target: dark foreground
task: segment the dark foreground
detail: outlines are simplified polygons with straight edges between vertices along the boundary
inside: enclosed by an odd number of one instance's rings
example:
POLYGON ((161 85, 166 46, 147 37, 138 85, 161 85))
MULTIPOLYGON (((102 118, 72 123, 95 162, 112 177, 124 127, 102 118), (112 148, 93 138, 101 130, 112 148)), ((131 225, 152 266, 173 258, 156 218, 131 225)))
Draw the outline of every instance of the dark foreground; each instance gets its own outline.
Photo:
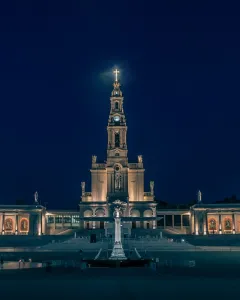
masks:
MULTIPOLYGON (((204 267, 208 267, 208 265, 218 265, 222 266, 229 265, 233 266, 238 265, 240 271, 240 251, 225 251, 221 252, 217 251, 192 251, 187 252, 175 251, 164 251, 148 252, 146 253, 139 251, 140 255, 145 259, 158 258, 161 260, 195 260, 198 265, 203 265, 204 267)), ((33 262, 40 262, 48 260, 79 260, 83 258, 86 259, 94 259, 98 252, 81 252, 83 253, 75 252, 30 252, 0 252, 0 256, 2 256, 5 261, 18 261, 21 257, 28 261, 30 257, 33 262)), ((133 252, 130 257, 126 251, 126 256, 132 259, 137 259, 133 252)), ((100 259, 106 259, 107 257, 106 255, 101 255, 100 259)), ((107 256, 110 257, 111 252, 110 250, 107 256)))
MULTIPOLYGON (((147 268, 120 268, 113 269, 106 268, 88 269, 82 272, 78 269, 62 269, 56 269, 49 273, 41 269, 34 270, 4 271, 0 271, 0 284, 1 298, 6 297, 12 299, 107 299, 176 299, 228 299, 232 296, 238 299, 240 291, 240 277, 229 276, 224 270, 219 270, 210 276, 195 275, 172 272, 157 272, 147 268)), ((240 273, 237 270, 233 270, 232 275, 240 273)))

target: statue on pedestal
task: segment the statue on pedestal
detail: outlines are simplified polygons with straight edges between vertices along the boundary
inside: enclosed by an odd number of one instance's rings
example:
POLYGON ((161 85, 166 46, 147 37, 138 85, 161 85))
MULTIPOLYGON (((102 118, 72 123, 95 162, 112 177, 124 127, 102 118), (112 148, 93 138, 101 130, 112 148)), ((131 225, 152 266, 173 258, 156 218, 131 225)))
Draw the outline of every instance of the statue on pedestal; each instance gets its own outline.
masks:
POLYGON ((142 163, 143 161, 142 155, 138 155, 138 163, 142 163))
POLYGON ((97 158, 97 156, 96 155, 92 155, 92 164, 96 164, 97 158))
POLYGON ((81 182, 82 194, 83 197, 85 194, 85 182, 81 182))
POLYGON ((150 191, 151 195, 154 195, 154 181, 150 181, 150 191))
POLYGON ((34 201, 37 205, 38 203, 38 194, 37 190, 34 194, 34 201))
POLYGON ((113 260, 125 260, 127 259, 124 252, 121 241, 121 222, 120 213, 122 208, 121 205, 126 203, 124 203, 119 200, 117 200, 112 203, 115 205, 114 210, 115 228, 115 240, 113 249, 111 255, 110 259, 113 260))
POLYGON ((198 203, 202 203, 202 194, 200 190, 199 190, 197 194, 198 202, 198 203))

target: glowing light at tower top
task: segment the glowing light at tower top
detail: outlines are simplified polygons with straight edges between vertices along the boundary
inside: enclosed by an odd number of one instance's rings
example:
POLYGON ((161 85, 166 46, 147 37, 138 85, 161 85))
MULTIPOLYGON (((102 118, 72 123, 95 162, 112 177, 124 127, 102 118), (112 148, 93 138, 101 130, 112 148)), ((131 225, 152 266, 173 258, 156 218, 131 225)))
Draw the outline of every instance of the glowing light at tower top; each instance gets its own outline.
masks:
POLYGON ((118 81, 118 74, 121 72, 117 69, 116 68, 113 72, 115 75, 115 81, 118 81))

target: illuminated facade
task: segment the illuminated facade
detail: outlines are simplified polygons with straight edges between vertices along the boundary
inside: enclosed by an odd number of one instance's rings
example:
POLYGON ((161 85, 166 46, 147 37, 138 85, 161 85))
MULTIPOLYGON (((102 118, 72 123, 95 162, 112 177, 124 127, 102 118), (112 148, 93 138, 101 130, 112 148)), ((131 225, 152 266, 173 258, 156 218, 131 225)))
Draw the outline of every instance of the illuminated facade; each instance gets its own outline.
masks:
POLYGON ((154 182, 150 181, 150 192, 144 192, 144 172, 143 159, 141 155, 138 155, 137 162, 131 163, 128 162, 127 131, 127 125, 123 105, 124 100, 117 76, 119 71, 115 70, 116 78, 113 84, 113 89, 110 99, 110 111, 107 129, 108 138, 107 149, 107 159, 105 163, 98 162, 95 155, 92 156, 91 178, 91 192, 85 192, 85 182, 82 182, 82 195, 80 205, 80 223, 83 228, 104 228, 106 223, 113 217, 113 208, 111 204, 116 200, 121 200, 127 205, 123 215, 125 222, 129 222, 133 228, 156 228, 156 203, 154 200, 154 182))
POLYGON ((108 140, 107 147, 107 158, 105 162, 97 162, 97 156, 92 155, 91 176, 91 192, 85 191, 85 182, 81 183, 82 193, 78 211, 72 211, 48 210, 39 204, 37 191, 34 195, 34 205, 0 205, 0 235, 28 235, 55 234, 72 229, 107 229, 114 222, 113 215, 114 207, 113 202, 119 200, 123 203, 124 209, 121 218, 123 225, 130 229, 140 228, 147 229, 164 229, 174 233, 201 235, 216 234, 240 234, 240 204, 203 204, 201 192, 198 192, 197 204, 193 205, 190 209, 156 209, 157 204, 154 198, 154 182, 150 181, 149 191, 144 193, 144 168, 142 155, 138 155, 136 162, 128 162, 127 129, 127 124, 123 106, 124 99, 117 76, 119 71, 115 70, 116 77, 110 99, 110 111, 108 120, 107 133, 108 140))
POLYGON ((231 234, 240 233, 240 204, 204 204, 200 203, 191 207, 191 233, 196 235, 217 234, 231 234))
POLYGON ((46 211, 44 207, 40 205, 0 205, 0 233, 3 235, 41 235, 46 233, 46 211))

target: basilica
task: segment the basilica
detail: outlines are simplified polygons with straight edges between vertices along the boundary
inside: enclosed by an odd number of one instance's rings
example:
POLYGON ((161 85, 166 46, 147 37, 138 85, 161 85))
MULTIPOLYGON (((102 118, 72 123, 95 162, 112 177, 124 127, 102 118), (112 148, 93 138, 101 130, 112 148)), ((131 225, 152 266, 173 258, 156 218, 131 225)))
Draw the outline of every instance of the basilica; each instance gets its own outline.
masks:
POLYGON ((191 234, 198 235, 221 234, 235 234, 240 233, 240 204, 203 204, 201 192, 199 190, 195 205, 187 209, 157 209, 157 203, 154 198, 154 181, 149 181, 149 190, 144 192, 144 167, 142 155, 138 155, 135 162, 128 162, 127 122, 124 110, 124 98, 118 78, 119 70, 114 70, 115 78, 110 98, 110 109, 107 130, 107 138, 106 161, 99 163, 97 156, 93 155, 91 165, 91 191, 85 191, 85 182, 81 181, 81 198, 79 204, 79 210, 74 211, 48 210, 39 204, 37 191, 35 195, 33 205, 0 205, 0 235, 53 235, 73 230, 95 230, 104 229, 105 233, 113 228, 113 221, 114 203, 121 203, 121 216, 123 231, 129 234, 136 229, 149 230, 162 229, 174 234, 191 234))
POLYGON ((82 226, 85 228, 104 228, 106 223, 113 215, 112 203, 116 200, 122 201, 124 208, 122 217, 124 221, 130 223, 133 228, 156 228, 156 203, 154 200, 154 182, 150 181, 150 190, 144 193, 144 168, 142 155, 138 155, 136 162, 128 162, 127 127, 127 123, 124 111, 124 99, 117 76, 119 71, 115 70, 116 77, 110 99, 110 110, 107 129, 108 138, 107 149, 107 158, 105 163, 98 162, 96 156, 92 156, 91 177, 91 192, 85 192, 85 182, 82 182, 82 196, 80 204, 80 218, 83 219, 82 226))

